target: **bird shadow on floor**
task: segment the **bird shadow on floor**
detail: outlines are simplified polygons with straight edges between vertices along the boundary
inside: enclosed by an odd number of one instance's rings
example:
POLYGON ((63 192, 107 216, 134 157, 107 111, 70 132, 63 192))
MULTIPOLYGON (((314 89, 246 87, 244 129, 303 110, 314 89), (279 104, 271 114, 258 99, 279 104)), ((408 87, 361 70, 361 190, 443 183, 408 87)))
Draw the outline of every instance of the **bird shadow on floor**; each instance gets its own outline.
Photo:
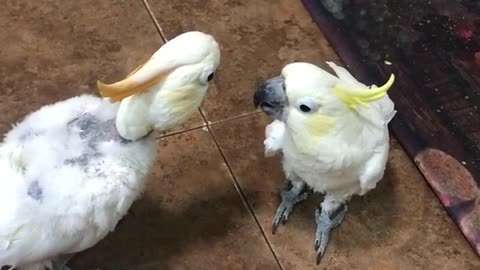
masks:
MULTIPOLYGON (((226 257, 239 256, 244 261, 248 261, 247 255, 242 253, 246 245, 256 246, 266 244, 252 217, 234 189, 230 188, 220 192, 214 193, 208 190, 186 196, 190 199, 156 200, 149 197, 144 197, 135 202, 131 209, 134 214, 129 214, 120 222, 115 231, 111 233, 102 241, 92 248, 76 256, 69 265, 74 269, 90 269, 97 267, 107 270, 154 269, 213 269, 226 257)), ((399 185, 407 185, 391 167, 387 166, 384 179, 378 183, 377 187, 364 196, 354 196, 349 205, 349 212, 343 224, 332 233, 331 245, 347 252, 357 249, 367 250, 372 247, 392 242, 391 237, 398 228, 393 225, 401 212, 397 194, 399 185)), ((318 194, 310 194, 309 198, 295 208, 286 225, 282 226, 274 237, 281 237, 283 231, 304 229, 311 233, 313 242, 315 232, 314 215, 315 209, 323 197, 318 194)), ((263 195, 243 190, 247 198, 254 198, 263 195)))
MULTIPOLYGON (((127 215, 118 225, 115 231, 111 233, 102 241, 92 248, 76 256, 69 265, 74 269, 91 269, 97 267, 107 270, 156 269, 210 269, 226 257, 242 256, 241 251, 241 245, 250 242, 255 246, 265 243, 252 217, 245 207, 240 198, 232 188, 231 191, 221 194, 195 194, 195 198, 203 198, 186 201, 162 202, 141 199, 133 204, 131 209, 134 214, 127 215)), ((241 259, 247 261, 249 257, 241 259)))

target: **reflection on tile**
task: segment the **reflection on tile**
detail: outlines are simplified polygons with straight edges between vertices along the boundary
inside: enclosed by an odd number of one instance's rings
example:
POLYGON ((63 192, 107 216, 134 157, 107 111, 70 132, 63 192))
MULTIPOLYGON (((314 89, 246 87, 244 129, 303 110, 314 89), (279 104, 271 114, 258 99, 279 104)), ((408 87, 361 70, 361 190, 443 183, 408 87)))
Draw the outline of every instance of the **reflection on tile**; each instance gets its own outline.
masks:
POLYGON ((79 269, 89 269, 86 267, 105 267, 109 269, 270 269, 279 269, 277 264, 254 220, 237 193, 228 170, 209 133, 201 129, 159 139, 159 159, 153 170, 152 175, 144 195, 132 208, 134 215, 128 215, 113 233, 95 247, 77 257, 74 266, 79 269))
MULTIPOLYGON (((0 115, 0 133, 5 133, 16 122, 20 120, 28 113, 44 105, 80 94, 96 94, 96 81, 100 79, 106 82, 113 82, 122 78, 147 59, 161 46, 161 40, 141 1, 98 0, 61 1, 45 0, 33 1, 21 0, 19 1, 3 1, 0 13, 0 37, 2 44, 0 51, 0 115)), ((204 123, 198 114, 186 127, 199 126, 204 123)))
MULTIPOLYGON (((480 262, 460 232, 450 219, 418 171, 395 140, 392 140, 392 148, 390 160, 385 179, 380 182, 378 188, 363 197, 355 197, 350 204, 350 211, 343 225, 333 233, 331 243, 322 262, 324 268, 334 269, 478 269, 480 262)), ((314 209, 321 200, 319 195, 312 196, 296 208, 285 226, 280 227, 276 235, 271 235, 271 221, 279 201, 278 192, 284 178, 278 158, 268 159, 263 157, 264 126, 270 121, 263 115, 220 124, 213 126, 213 131, 233 170, 269 239, 278 257, 285 269, 319 269, 315 264, 315 256, 313 246, 315 225, 314 220, 314 209)))
POLYGON ((167 35, 171 38, 185 31, 198 30, 212 34, 220 43, 222 51, 222 62, 214 83, 216 87, 211 89, 202 108, 208 120, 214 122, 254 112, 252 101, 252 94, 258 84, 270 76, 278 75, 284 65, 292 61, 307 61, 323 65, 324 60, 338 60, 337 56, 319 31, 300 1, 281 0, 255 1, 257 0, 239 1, 235 0, 181 1, 156 0, 148 2, 167 35))

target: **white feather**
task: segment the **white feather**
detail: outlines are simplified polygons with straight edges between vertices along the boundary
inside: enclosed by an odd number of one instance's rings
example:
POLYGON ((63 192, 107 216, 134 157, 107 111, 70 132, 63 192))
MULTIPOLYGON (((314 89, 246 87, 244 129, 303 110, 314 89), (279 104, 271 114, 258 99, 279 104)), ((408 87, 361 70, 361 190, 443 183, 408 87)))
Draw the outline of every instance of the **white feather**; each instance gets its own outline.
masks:
POLYGON ((166 48, 155 53, 154 60, 134 74, 136 79, 148 80, 156 76, 158 71, 176 61, 175 70, 164 80, 148 89, 146 93, 124 99, 121 104, 112 104, 107 100, 87 95, 76 97, 50 105, 45 106, 29 115, 9 132, 0 146, 0 205, 0 266, 9 265, 20 270, 44 270, 58 255, 75 253, 90 248, 112 231, 144 188, 147 175, 156 155, 156 142, 147 135, 152 129, 166 130, 182 123, 191 116, 205 96, 208 86, 207 76, 218 68, 220 54, 219 46, 211 36, 198 32, 190 32, 181 36, 188 38, 167 43, 166 48), (134 135, 121 138, 121 134, 134 135))
POLYGON ((98 149, 100 157, 92 160, 88 166, 66 165, 64 161, 77 157, 88 150, 85 142, 80 136, 80 130, 68 129, 68 123, 77 117, 87 113, 93 115, 98 119, 106 120, 115 116, 118 106, 111 104, 107 101, 91 96, 81 96, 44 107, 30 115, 7 135, 0 149, 0 170, 2 174, 0 187, 0 265, 11 265, 28 270, 43 269, 56 255, 78 252, 94 245, 112 230, 131 204, 143 190, 146 174, 155 157, 155 143, 147 139, 125 144, 115 141, 101 142, 98 149), (29 195, 29 190, 36 182, 38 187, 36 199, 29 195))
POLYGON ((265 145, 269 153, 275 150, 281 149, 283 153, 283 168, 287 177, 292 180, 304 182, 316 192, 326 193, 329 203, 333 204, 345 202, 354 194, 362 195, 376 186, 377 182, 382 179, 388 158, 389 146, 389 135, 387 126, 395 114, 394 105, 387 94, 382 100, 371 102, 369 108, 348 109, 333 93, 333 87, 339 82, 355 86, 366 86, 358 81, 345 69, 330 62, 326 62, 335 72, 337 77, 313 65, 305 63, 294 63, 286 66, 282 72, 287 86, 286 91, 289 102, 288 115, 283 128, 284 133, 280 146, 272 134, 273 127, 280 126, 277 121, 267 126, 265 145), (322 136, 312 136, 305 124, 313 117, 318 114, 335 118, 335 128, 322 136), (297 101, 306 99, 319 101, 319 111, 312 114, 302 114, 296 107, 297 101))
POLYGON ((285 124, 279 120, 275 120, 275 121, 268 125, 267 126, 265 131, 265 135, 266 139, 264 140, 265 152, 265 157, 269 157, 274 155, 281 150, 282 146, 284 143, 285 131, 286 133, 285 124))
POLYGON ((219 45, 211 35, 196 31, 190 31, 182 34, 167 42, 137 71, 128 78, 140 84, 148 81, 162 73, 166 75, 164 79, 143 93, 125 98, 121 103, 116 123, 120 134, 125 138, 135 140, 148 134, 153 128, 166 130, 186 120, 200 104, 206 93, 208 86, 207 77, 215 72, 220 62, 220 52, 219 45), (180 92, 186 92, 185 89, 191 90, 183 96, 185 100, 192 101, 187 104, 179 104, 178 100, 171 102, 171 96, 176 96, 180 92), (183 105, 182 110, 177 109, 183 105), (172 103, 176 106, 171 107, 172 103))

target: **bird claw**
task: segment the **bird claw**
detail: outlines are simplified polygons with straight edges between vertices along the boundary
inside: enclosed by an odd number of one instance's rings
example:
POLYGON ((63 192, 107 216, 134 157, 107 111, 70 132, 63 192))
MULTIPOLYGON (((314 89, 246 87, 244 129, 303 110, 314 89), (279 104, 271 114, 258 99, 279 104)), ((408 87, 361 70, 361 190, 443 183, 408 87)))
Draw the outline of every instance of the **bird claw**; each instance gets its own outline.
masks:
POLYGON ((285 224, 288 219, 289 213, 292 211, 293 207, 293 203, 291 202, 287 202, 282 200, 282 202, 278 208, 274 217, 272 225, 272 234, 275 234, 280 223, 285 224))
POLYGON ((316 265, 320 265, 321 261, 323 257, 324 251, 326 249, 324 249, 320 251, 317 251, 316 261, 316 265))
POLYGON ((345 204, 343 208, 339 213, 338 211, 337 215, 332 219, 331 219, 329 214, 319 209, 316 210, 315 215, 317 225, 316 234, 316 238, 314 244, 315 249, 317 253, 316 264, 319 265, 324 254, 329 241, 330 235, 331 230, 335 228, 340 225, 343 221, 348 210, 347 206, 345 204))
POLYGON ((293 209, 294 205, 304 200, 308 197, 307 193, 298 194, 302 191, 294 188, 287 184, 281 192, 282 201, 279 207, 278 207, 272 223, 272 234, 275 234, 281 222, 283 225, 287 222, 289 215, 293 209))

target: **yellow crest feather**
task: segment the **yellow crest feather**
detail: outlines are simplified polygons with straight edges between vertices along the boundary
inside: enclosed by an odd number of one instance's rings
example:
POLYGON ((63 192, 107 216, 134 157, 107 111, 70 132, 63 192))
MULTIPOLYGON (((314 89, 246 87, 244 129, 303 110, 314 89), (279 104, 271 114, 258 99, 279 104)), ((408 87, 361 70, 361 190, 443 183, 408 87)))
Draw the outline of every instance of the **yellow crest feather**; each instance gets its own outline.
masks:
POLYGON ((368 103, 383 98, 394 83, 395 77, 392 73, 389 79, 383 86, 377 88, 367 89, 352 89, 348 87, 338 84, 334 88, 334 95, 335 95, 346 104, 346 106, 354 110, 358 104, 368 109, 368 103))

